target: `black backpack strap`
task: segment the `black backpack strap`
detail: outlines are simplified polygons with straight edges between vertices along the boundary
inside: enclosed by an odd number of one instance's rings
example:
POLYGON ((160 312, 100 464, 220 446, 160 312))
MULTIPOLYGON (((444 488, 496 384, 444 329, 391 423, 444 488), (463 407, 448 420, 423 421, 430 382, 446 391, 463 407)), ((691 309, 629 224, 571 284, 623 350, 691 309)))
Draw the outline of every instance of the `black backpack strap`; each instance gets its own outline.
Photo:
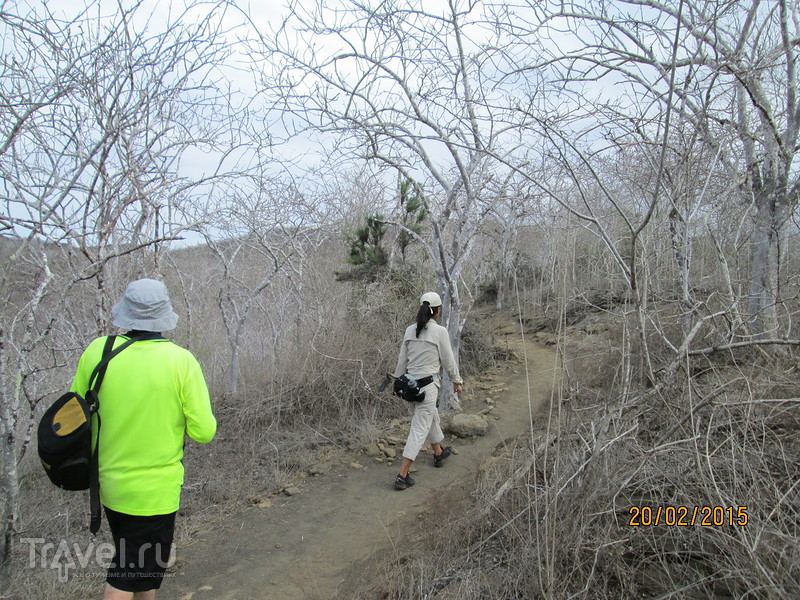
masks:
POLYGON ((91 453, 90 464, 89 492, 90 502, 90 533, 93 535, 99 531, 102 520, 99 486, 99 466, 98 453, 99 449, 97 445, 99 441, 100 417, 99 412, 97 415, 97 429, 95 437, 95 447, 91 453))
POLYGON ((132 337, 116 348, 112 349, 117 336, 108 336, 106 341, 100 361, 93 371, 89 379, 89 389, 98 392, 103 380, 106 370, 108 362, 139 338, 132 337))
POLYGON ((90 483, 89 487, 90 497, 90 531, 94 536, 99 530, 102 519, 99 488, 99 439, 101 423, 99 412, 99 402, 98 393, 104 377, 106 370, 109 361, 123 350, 136 341, 134 337, 127 340, 117 348, 113 349, 116 336, 108 336, 103 351, 100 361, 91 374, 89 381, 89 389, 86 395, 92 413, 97 415, 97 426, 95 432, 94 448, 91 454, 90 467, 90 483))

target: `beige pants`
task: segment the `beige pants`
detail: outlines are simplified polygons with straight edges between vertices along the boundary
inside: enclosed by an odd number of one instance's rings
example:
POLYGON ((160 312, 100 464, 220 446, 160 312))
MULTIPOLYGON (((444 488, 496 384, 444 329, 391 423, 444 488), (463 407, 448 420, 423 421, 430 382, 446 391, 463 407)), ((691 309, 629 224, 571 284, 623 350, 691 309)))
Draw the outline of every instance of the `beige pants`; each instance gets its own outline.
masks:
POLYGON ((436 404, 439 388, 432 382, 423 389, 425 393, 425 398, 422 402, 414 403, 414 411, 409 434, 403 452, 403 457, 413 461, 425 443, 433 444, 443 442, 444 436, 440 426, 440 416, 436 404))

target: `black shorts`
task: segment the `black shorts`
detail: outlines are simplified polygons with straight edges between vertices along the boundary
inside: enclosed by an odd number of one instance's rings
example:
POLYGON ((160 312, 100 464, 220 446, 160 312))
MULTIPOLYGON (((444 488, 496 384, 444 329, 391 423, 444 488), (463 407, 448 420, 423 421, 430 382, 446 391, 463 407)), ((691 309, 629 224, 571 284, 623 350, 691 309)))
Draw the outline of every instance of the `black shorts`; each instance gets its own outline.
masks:
POLYGON ((151 516, 136 516, 117 512, 105 507, 106 517, 113 536, 116 553, 107 573, 107 583, 119 590, 129 592, 142 592, 159 588, 169 561, 173 539, 176 513, 151 516))

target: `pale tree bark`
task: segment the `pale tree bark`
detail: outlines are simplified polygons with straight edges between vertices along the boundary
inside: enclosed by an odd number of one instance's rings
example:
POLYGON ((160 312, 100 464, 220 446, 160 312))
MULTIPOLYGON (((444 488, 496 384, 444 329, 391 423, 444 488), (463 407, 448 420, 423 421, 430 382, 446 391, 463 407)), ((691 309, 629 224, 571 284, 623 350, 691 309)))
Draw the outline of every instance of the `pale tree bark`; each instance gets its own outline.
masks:
POLYGON ((500 244, 498 276, 497 277, 497 294, 495 302, 495 308, 500 311, 505 307, 507 288, 511 277, 513 273, 513 256, 511 250, 513 246, 513 237, 516 231, 516 223, 518 216, 508 221, 504 220, 500 244))
POLYGON ((203 235, 207 246, 216 260, 218 272, 214 278, 217 284, 217 303, 225 329, 230 354, 227 372, 227 393, 236 393, 240 374, 239 364, 242 341, 248 319, 260 298, 277 277, 293 275, 299 280, 304 251, 304 240, 310 231, 305 221, 312 209, 303 205, 302 197, 287 186, 259 178, 241 178, 219 193, 225 198, 218 207, 209 209, 202 225, 196 230, 203 235))
MULTIPOLYGON (((199 180, 187 180, 177 172, 186 151, 201 147, 224 153, 220 140, 230 128, 220 91, 208 86, 209 70, 224 61, 228 52, 221 40, 215 39, 213 9, 193 25, 179 25, 164 33, 154 33, 131 24, 141 16, 131 9, 121 12, 102 40, 113 48, 88 65, 89 69, 81 81, 79 92, 86 100, 86 110, 76 114, 75 127, 91 132, 92 142, 97 151, 77 182, 85 198, 81 209, 80 226, 72 235, 82 254, 92 262, 104 263, 107 254, 118 252, 122 245, 154 243, 154 260, 159 248, 176 237, 174 215, 199 180), (194 99, 201 97, 217 111, 206 110, 194 99)), ((147 261, 122 271, 103 269, 97 276, 96 316, 98 331, 106 331, 113 297, 129 280, 146 274, 157 276, 157 266, 147 261)))
POLYGON ((515 241, 518 228, 528 214, 528 208, 533 202, 533 195, 529 190, 530 186, 512 185, 513 180, 508 180, 502 192, 498 194, 498 200, 492 210, 492 215, 498 224, 500 232, 496 263, 496 280, 497 294, 495 302, 495 309, 502 310, 506 305, 506 298, 509 285, 513 278, 514 261, 516 257, 515 246, 515 241))
MULTIPOLYGON (((582 225, 599 239, 613 261, 626 287, 626 293, 634 304, 639 322, 637 332, 643 346, 644 376, 651 381, 654 376, 646 334, 646 314, 649 295, 647 278, 643 276, 643 237, 663 199, 659 193, 651 191, 640 194, 641 182, 629 173, 617 174, 609 165, 615 163, 592 149, 592 126, 583 130, 569 128, 568 123, 552 115, 546 120, 531 115, 531 130, 539 132, 542 143, 536 151, 541 152, 549 164, 547 170, 531 168, 525 163, 510 166, 523 177, 541 194, 553 201, 577 219, 582 225)), ((645 174, 648 185, 642 186, 649 190, 659 190, 659 171, 645 174)), ((541 164, 541 160, 531 160, 529 164, 541 164)))
POLYGON ((259 65, 271 65, 275 68, 264 76, 264 93, 279 93, 278 107, 291 115, 294 126, 332 136, 342 157, 371 161, 390 168, 403 180, 412 182, 415 193, 425 198, 429 228, 423 245, 431 261, 432 277, 444 303, 444 319, 457 357, 465 315, 459 284, 482 223, 496 201, 489 184, 507 169, 489 159, 493 153, 503 155, 520 142, 515 132, 524 117, 503 103, 502 76, 490 61, 496 52, 496 32, 477 3, 454 0, 427 11, 417 3, 398 0, 371 6, 354 4, 345 10, 320 7, 306 10, 301 3, 292 3, 292 12, 277 32, 261 33, 253 45, 253 54, 259 65))
POLYGON ((712 188, 712 179, 716 173, 718 154, 712 157, 708 153, 694 152, 695 132, 691 132, 687 146, 676 142, 677 164, 666 169, 664 185, 665 195, 669 203, 668 219, 674 260, 678 272, 679 300, 681 309, 680 320, 684 337, 690 333, 697 304, 692 291, 693 284, 691 272, 692 260, 692 237, 702 231, 695 223, 699 212, 708 208, 709 189, 719 194, 718 199, 726 196, 724 190, 712 188))
POLYGON ((800 6, 787 0, 772 2, 699 2, 695 0, 668 3, 651 0, 623 0, 612 2, 550 2, 544 11, 544 23, 559 28, 570 27, 579 46, 568 54, 551 52, 552 64, 566 65, 570 76, 581 80, 603 79, 611 73, 623 79, 642 99, 685 109, 685 119, 693 124, 702 139, 719 157, 732 181, 741 183, 742 199, 753 207, 748 303, 750 334, 759 337, 776 330, 777 262, 784 227, 798 202, 796 160, 800 111, 796 65, 800 35, 800 6), (677 51, 674 62, 661 50, 672 46, 677 51))
MULTIPOLYGON (((2 448, 2 469, 0 473, 2 484, 2 508, 0 512, 2 538, 0 542, 0 582, 6 574, 7 562, 16 530, 19 507, 19 489, 18 462, 30 442, 30 431, 25 432, 25 422, 22 413, 25 393, 24 378, 33 374, 26 362, 30 348, 36 346, 38 333, 34 326, 34 320, 43 297, 53 278, 44 253, 39 253, 43 261, 40 280, 34 282, 26 313, 19 315, 25 322, 20 323, 21 337, 14 340, 14 333, 18 323, 10 322, 7 327, 0 328, 0 405, 0 444, 2 448), (9 352, 17 343, 21 349, 9 356, 9 352)), ((8 282, 7 270, 3 278, 3 284, 8 282)))

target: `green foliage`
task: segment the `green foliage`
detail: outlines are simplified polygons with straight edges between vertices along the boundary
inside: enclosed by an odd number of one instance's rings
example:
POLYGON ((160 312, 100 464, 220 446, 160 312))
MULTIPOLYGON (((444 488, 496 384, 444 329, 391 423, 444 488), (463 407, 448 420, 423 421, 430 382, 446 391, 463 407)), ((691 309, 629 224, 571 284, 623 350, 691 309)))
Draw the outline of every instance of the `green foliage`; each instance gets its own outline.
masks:
POLYGON ((407 179, 400 183, 399 198, 402 210, 401 215, 401 223, 408 231, 402 229, 398 237, 398 243, 404 262, 407 247, 413 242, 414 238, 410 231, 420 236, 423 230, 423 223, 427 218, 428 212, 425 206, 424 198, 416 191, 412 192, 412 182, 407 179))
POLYGON ((375 214, 365 218, 365 225, 359 228, 352 234, 347 237, 351 247, 347 261, 351 264, 359 266, 381 266, 386 264, 387 257, 381 243, 386 231, 387 227, 383 220, 383 215, 375 214))

